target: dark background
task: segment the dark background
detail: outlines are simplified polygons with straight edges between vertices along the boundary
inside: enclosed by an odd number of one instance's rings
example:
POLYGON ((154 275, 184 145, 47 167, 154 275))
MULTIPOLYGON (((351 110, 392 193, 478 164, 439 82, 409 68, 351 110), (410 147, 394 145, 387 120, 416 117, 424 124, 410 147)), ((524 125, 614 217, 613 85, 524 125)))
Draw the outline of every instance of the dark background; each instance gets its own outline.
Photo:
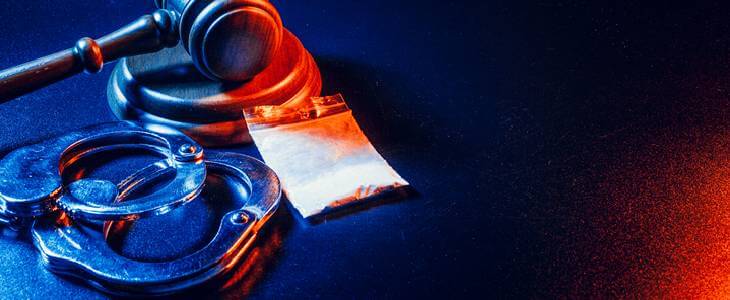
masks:
MULTIPOLYGON (((356 298, 435 296, 539 297, 575 296, 724 296, 730 289, 730 142, 730 19, 723 1, 679 4, 645 1, 631 4, 597 3, 593 1, 541 1, 526 5, 509 1, 332 1, 275 1, 286 26, 299 37, 316 58, 323 74, 325 93, 343 92, 366 134, 381 153, 419 193, 405 200, 382 202, 311 225, 301 219, 288 207, 282 206, 261 242, 250 275, 225 291, 224 296, 356 298)), ((70 46, 81 36, 99 37, 153 9, 152 1, 54 1, 0 1, 0 66, 9 67, 70 46)), ((105 89, 111 66, 96 76, 82 75, 0 106, 0 151, 4 153, 16 147, 94 123, 115 120, 106 104, 105 89)), ((97 291, 45 272, 31 243, 22 236, 0 238, 0 295, 9 297, 98 296, 97 291)), ((229 149, 257 155, 252 146, 229 149)))

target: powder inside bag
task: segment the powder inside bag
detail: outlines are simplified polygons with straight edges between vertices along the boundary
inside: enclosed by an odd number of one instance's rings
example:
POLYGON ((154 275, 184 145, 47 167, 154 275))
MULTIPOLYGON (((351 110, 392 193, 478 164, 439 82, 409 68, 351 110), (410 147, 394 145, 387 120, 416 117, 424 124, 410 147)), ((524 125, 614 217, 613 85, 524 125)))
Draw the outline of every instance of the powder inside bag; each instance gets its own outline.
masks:
POLYGON ((308 101, 276 107, 257 107, 245 110, 250 133, 264 160, 279 176, 288 199, 304 218, 313 216, 334 208, 378 195, 383 192, 409 184, 395 172, 375 149, 361 130, 340 95, 312 98, 308 101))

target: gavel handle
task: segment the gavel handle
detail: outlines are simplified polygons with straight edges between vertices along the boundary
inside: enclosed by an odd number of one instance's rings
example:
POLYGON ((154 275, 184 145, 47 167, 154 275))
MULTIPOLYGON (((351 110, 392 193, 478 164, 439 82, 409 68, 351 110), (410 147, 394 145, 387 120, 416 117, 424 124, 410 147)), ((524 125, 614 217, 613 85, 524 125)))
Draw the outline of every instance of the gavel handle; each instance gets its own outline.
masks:
POLYGON ((102 69, 104 63, 112 62, 122 57, 158 51, 166 47, 175 46, 179 41, 177 13, 166 10, 158 10, 152 14, 143 16, 137 20, 118 30, 97 40, 86 38, 80 39, 73 48, 52 54, 15 67, 0 71, 0 103, 4 103, 15 98, 77 74, 83 71, 94 74, 102 69))

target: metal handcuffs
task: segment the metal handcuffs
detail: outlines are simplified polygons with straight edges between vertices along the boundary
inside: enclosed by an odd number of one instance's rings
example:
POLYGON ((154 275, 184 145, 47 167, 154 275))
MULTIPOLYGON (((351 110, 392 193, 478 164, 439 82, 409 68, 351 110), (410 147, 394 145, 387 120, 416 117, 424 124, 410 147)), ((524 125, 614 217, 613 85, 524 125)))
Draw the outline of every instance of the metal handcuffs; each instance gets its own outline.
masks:
MULTIPOLYGON (((52 271, 78 277, 107 292, 123 295, 161 295, 173 293, 199 284, 230 270, 238 261, 251 244, 260 228, 274 212, 279 202, 281 191, 278 179, 271 169, 259 161, 241 154, 216 152, 208 152, 205 161, 209 173, 224 175, 231 180, 236 180, 248 190, 248 199, 240 209, 229 212, 222 218, 219 229, 212 240, 203 248, 189 255, 173 261, 152 263, 135 261, 116 253, 105 240, 96 238, 74 223, 66 224, 47 219, 37 220, 33 226, 32 232, 35 243, 43 256, 46 266, 52 271)), ((156 177, 152 176, 139 180, 125 180, 136 185, 143 185, 145 181, 156 177)), ((156 164, 151 166, 151 170, 143 170, 142 173, 151 174, 163 166, 156 164)), ((112 226, 108 222, 104 233, 112 226)))
POLYGON ((144 128, 130 122, 116 122, 96 125, 33 145, 20 148, 8 153, 0 162, 0 214, 9 222, 19 224, 28 219, 41 216, 60 208, 73 217, 90 220, 127 220, 162 213, 193 199, 200 191, 206 176, 202 148, 191 139, 179 132, 163 128, 144 128), (104 152, 118 149, 144 149, 164 156, 176 173, 174 178, 169 184, 150 195, 122 203, 109 204, 120 194, 117 186, 109 181, 81 179, 69 184, 63 182, 64 171, 83 158, 104 152))
POLYGON ((11 209, 3 207, 6 217, 37 217, 31 228, 34 243, 44 259, 45 266, 52 272, 75 276, 106 292, 121 295, 161 295, 173 293, 199 284, 229 271, 237 263, 256 237, 256 233, 277 208, 281 194, 280 184, 274 172, 259 160, 240 154, 208 151, 202 159, 202 151, 194 142, 171 131, 161 134, 159 127, 153 132, 130 123, 115 123, 95 126, 45 143, 16 150, 0 162, 0 169, 10 171, 10 178, 3 174, 0 185, 0 195, 11 209), (167 262, 141 262, 124 257, 111 249, 105 240, 91 234, 88 227, 74 220, 106 220, 104 234, 108 234, 112 223, 163 213, 198 196, 204 187, 205 173, 225 176, 246 188, 249 195, 241 208, 227 213, 222 219, 215 237, 203 248, 189 255, 167 262), (147 147, 157 153, 171 154, 168 158, 136 172, 116 186, 108 182, 88 180, 79 180, 65 187, 61 184, 60 176, 66 164, 73 164, 73 158, 111 149, 132 147, 132 140, 136 148, 147 147), (191 177, 184 180, 177 177, 161 190, 178 194, 178 200, 154 192, 165 200, 151 198, 127 199, 132 192, 172 171, 191 177), (39 154, 45 150, 62 148, 64 144, 66 148, 56 160, 39 154), (61 218, 38 217, 52 210, 54 206, 68 214, 61 214, 61 218), (113 204, 103 205, 90 201, 113 196, 113 204), (19 163, 22 169, 32 169, 31 174, 11 169, 12 163, 19 163), (15 189, 7 188, 11 179, 18 179, 23 184, 15 189), (59 163, 58 174, 43 167, 53 165, 55 160, 59 163), (45 198, 40 191, 19 191, 20 186, 40 190, 49 194, 45 198), (146 199, 156 204, 137 203, 141 199, 146 199), (201 173, 204 179, 198 182, 201 173), (133 202, 139 205, 124 205, 133 202), (187 193, 176 192, 176 188, 187 193))

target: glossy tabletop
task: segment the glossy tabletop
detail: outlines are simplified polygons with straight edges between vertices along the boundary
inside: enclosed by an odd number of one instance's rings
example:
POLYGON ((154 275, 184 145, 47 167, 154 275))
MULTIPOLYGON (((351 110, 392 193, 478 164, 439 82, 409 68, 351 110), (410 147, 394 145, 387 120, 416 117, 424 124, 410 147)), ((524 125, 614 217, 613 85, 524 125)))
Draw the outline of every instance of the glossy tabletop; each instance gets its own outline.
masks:
MULTIPOLYGON (((452 296, 497 297, 618 296, 723 296, 730 285, 730 205, 730 23, 725 2, 598 4, 588 1, 540 1, 527 4, 505 1, 275 1, 286 27, 300 38, 322 70, 324 94, 343 93, 361 127, 378 150, 413 187, 416 194, 404 200, 379 201, 311 223, 301 219, 290 206, 283 205, 273 218, 242 278, 227 285, 220 296, 231 298, 383 298, 452 296)), ((29 0, 0 2, 0 68, 9 67, 70 46, 81 36, 99 37, 154 9, 152 1, 29 0)), ((99 74, 79 76, 0 106, 0 153, 90 124, 115 120, 105 101, 110 65, 99 74)), ((83 284, 45 272, 37 252, 27 237, 7 234, 0 239, 0 298, 106 297, 83 284)), ((150 226, 126 237, 119 250, 129 256, 164 259, 196 247, 196 238, 209 234, 217 212, 191 209, 177 216, 192 221, 150 226)), ((109 159, 111 167, 99 176, 120 177, 132 162, 109 159)), ((254 146, 236 146, 226 150, 258 155, 254 146)), ((218 295, 208 289, 194 292, 209 297, 218 295)))

